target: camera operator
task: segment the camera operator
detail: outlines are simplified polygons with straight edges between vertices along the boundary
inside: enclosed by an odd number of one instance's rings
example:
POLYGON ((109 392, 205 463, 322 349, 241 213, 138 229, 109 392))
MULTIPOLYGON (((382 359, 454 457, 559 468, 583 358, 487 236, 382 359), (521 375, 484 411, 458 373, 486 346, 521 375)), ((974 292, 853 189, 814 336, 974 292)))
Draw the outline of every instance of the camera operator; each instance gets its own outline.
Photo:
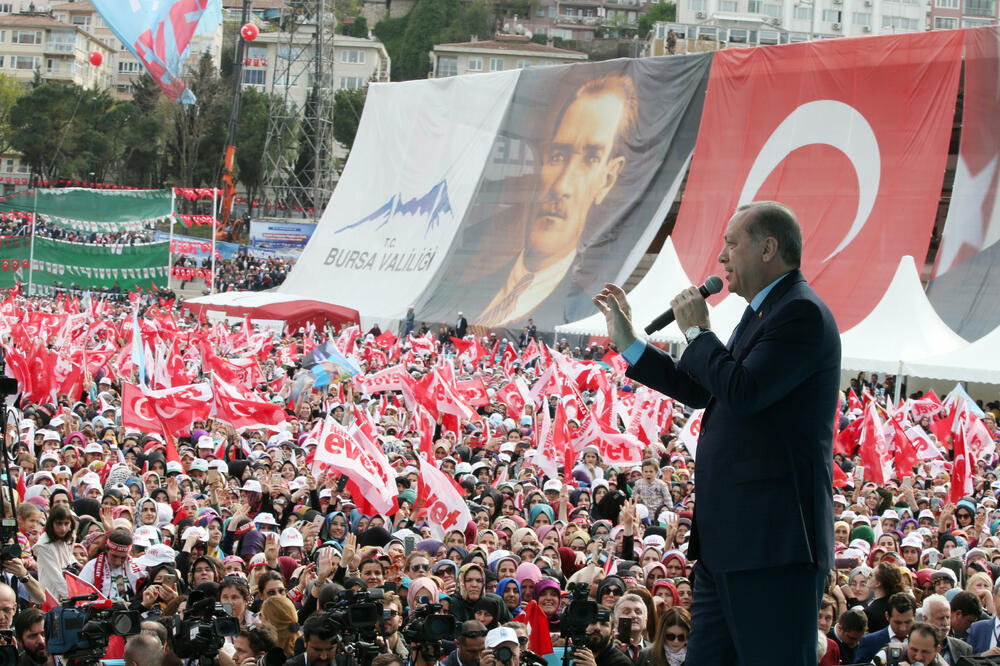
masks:
POLYGON ((14 630, 17 644, 20 649, 18 666, 38 666, 55 664, 54 660, 46 651, 46 638, 44 630, 44 621, 45 615, 41 610, 34 608, 29 608, 18 613, 14 622, 14 630))
POLYGON ((589 624, 586 631, 586 647, 578 647, 574 649, 573 660, 577 666, 632 666, 631 659, 614 646, 610 619, 603 620, 597 619, 589 624))
MULTIPOLYGON (((469 620, 462 623, 456 638, 456 648, 441 662, 441 666, 478 666, 485 647, 486 627, 483 623, 476 620, 469 620)), ((426 663, 418 650, 414 664, 418 665, 426 663)))
POLYGON ((270 626, 263 624, 242 629, 233 639, 233 652, 231 656, 221 649, 218 654, 220 666, 256 666, 260 658, 265 656, 272 649, 278 647, 276 635, 270 626))
POLYGON ((304 653, 296 655, 285 662, 284 666, 332 666, 337 652, 337 635, 335 629, 327 619, 321 615, 313 615, 306 620, 302 627, 305 649, 304 653))
POLYGON ((481 666, 520 666, 520 650, 518 637, 515 631, 506 627, 498 627, 486 633, 485 646, 480 662, 481 666))
POLYGON ((384 640, 386 650, 390 653, 397 655, 405 663, 409 656, 409 649, 399 633, 403 619, 403 603, 399 596, 392 593, 387 593, 382 602, 384 614, 380 622, 381 634, 384 640))
POLYGON ((947 662, 939 655, 943 640, 941 632, 931 624, 923 622, 917 622, 911 627, 905 646, 893 643, 884 648, 876 654, 871 663, 877 666, 947 666, 947 662))

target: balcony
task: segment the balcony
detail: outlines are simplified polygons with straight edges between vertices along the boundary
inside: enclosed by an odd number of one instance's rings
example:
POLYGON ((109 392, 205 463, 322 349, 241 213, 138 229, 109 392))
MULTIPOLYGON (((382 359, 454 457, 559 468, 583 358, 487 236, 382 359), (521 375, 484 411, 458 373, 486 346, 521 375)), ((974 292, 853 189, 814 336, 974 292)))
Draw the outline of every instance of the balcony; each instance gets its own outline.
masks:
POLYGON ((996 16, 996 10, 995 3, 991 0, 978 0, 980 1, 965 2, 963 6, 963 15, 993 18, 996 16))

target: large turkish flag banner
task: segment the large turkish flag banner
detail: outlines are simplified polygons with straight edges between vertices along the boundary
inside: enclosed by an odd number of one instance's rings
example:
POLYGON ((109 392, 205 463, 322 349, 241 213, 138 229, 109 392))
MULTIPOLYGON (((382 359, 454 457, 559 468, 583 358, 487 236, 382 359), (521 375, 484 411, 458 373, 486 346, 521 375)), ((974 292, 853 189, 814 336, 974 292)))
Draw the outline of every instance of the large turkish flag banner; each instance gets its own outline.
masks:
POLYGON ((673 240, 686 273, 698 280, 718 270, 717 258, 726 224, 739 204, 772 199, 791 206, 803 228, 803 273, 834 313, 841 331, 847 330, 864 318, 880 300, 903 255, 913 255, 919 267, 925 259, 941 192, 956 100, 964 31, 935 31, 905 35, 827 40, 772 48, 732 49, 716 52, 692 166, 673 240))

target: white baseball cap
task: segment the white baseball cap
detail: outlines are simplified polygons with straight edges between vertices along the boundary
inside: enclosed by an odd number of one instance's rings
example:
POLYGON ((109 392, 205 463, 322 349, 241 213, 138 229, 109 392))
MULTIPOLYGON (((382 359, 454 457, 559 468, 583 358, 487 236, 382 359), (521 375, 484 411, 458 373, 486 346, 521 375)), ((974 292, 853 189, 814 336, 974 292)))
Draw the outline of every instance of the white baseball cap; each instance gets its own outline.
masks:
POLYGON ((260 513, 254 518, 254 522, 258 525, 269 525, 276 526, 277 522, 271 513, 263 512, 265 513, 260 513))
POLYGON ((245 482, 245 484, 240 490, 251 492, 261 493, 262 489, 261 484, 256 479, 250 479, 245 482))
POLYGON ((494 648, 504 643, 518 643, 518 635, 510 628, 501 626, 493 629, 488 632, 485 639, 485 648, 490 649, 494 648))
POLYGON ((288 527, 281 532, 279 539, 279 543, 280 547, 304 547, 304 538, 300 531, 294 527, 288 527))
POLYGON ((550 491, 561 492, 563 485, 559 480, 551 479, 546 481, 543 487, 543 491, 550 491))
POLYGON ((176 552, 170 547, 163 544, 156 544, 149 547, 141 557, 135 560, 136 564, 141 567, 147 569, 153 566, 161 564, 175 564, 176 552))

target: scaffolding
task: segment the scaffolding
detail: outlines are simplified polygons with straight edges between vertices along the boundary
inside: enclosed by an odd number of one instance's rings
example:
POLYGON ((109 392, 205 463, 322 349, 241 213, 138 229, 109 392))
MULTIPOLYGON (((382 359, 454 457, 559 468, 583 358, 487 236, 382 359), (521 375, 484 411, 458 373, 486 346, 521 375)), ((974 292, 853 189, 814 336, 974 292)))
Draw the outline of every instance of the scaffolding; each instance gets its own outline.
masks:
POLYGON ((283 215, 298 211, 315 222, 329 199, 334 185, 333 94, 333 75, 335 22, 333 0, 291 0, 282 4, 279 19, 279 38, 271 94, 284 102, 269 115, 268 130, 263 153, 264 186, 268 215, 283 215), (292 93, 304 76, 306 81, 307 95, 304 101, 294 99, 292 93))

